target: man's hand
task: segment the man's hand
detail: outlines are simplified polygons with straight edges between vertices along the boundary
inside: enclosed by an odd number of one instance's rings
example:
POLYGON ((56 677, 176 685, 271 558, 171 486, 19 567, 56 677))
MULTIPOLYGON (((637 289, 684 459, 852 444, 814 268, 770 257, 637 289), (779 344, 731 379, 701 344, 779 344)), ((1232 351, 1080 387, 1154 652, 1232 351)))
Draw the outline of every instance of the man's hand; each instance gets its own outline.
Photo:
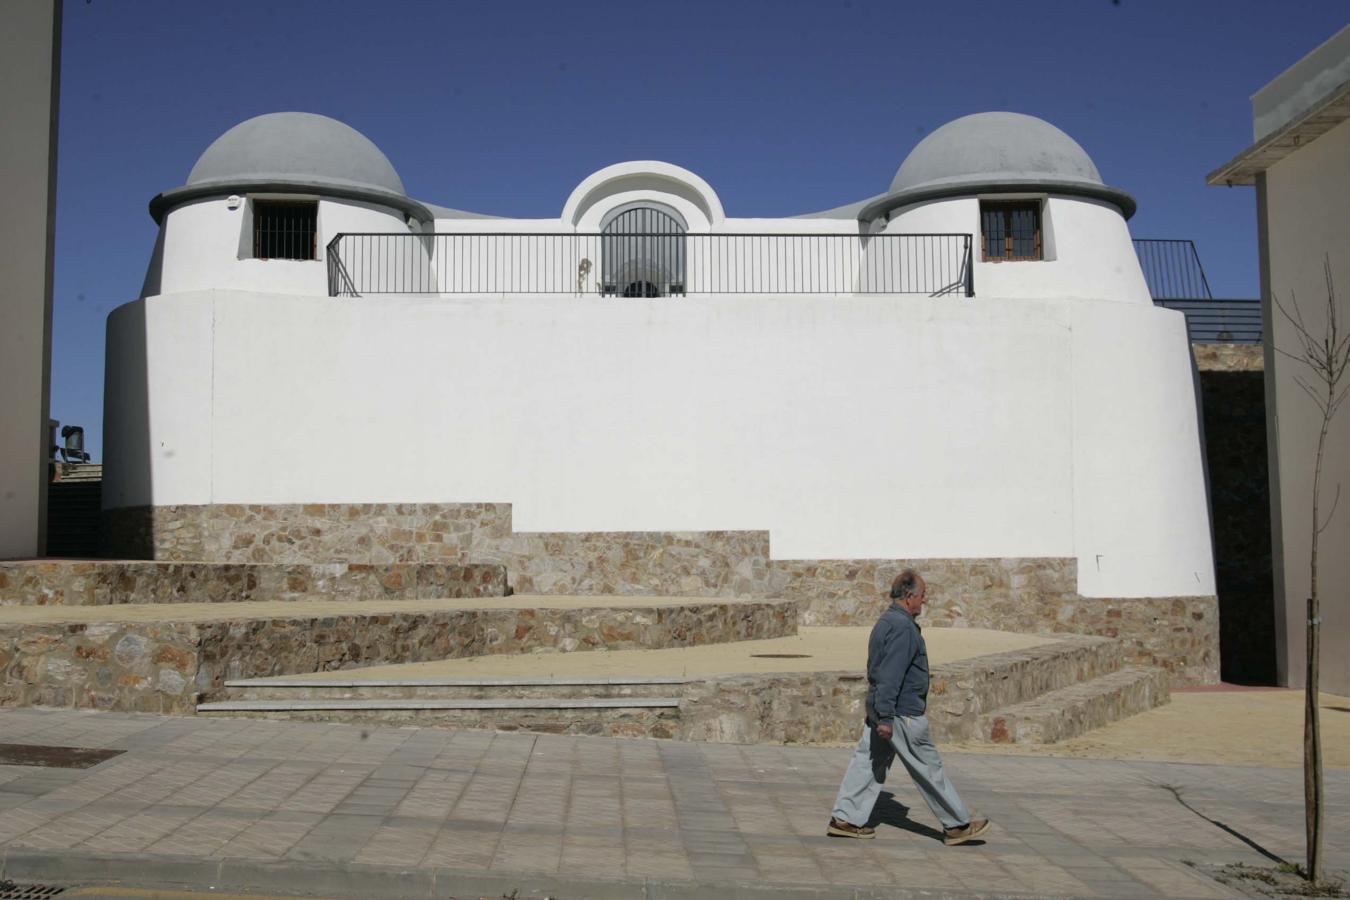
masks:
POLYGON ((893 727, 889 724, 878 724, 875 729, 876 734, 880 737, 888 741, 892 738, 893 732, 893 727))

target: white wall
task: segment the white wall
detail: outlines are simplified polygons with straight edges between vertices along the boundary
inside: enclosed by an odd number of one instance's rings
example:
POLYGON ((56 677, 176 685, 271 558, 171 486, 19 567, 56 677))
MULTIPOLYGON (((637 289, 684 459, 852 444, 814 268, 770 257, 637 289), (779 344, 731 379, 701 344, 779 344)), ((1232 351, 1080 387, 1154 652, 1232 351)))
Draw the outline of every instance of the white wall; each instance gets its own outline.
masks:
MULTIPOLYGON (((976 262, 974 275, 976 296, 1012 298, 1085 298, 1153 305, 1125 220, 1115 206, 1086 198, 1055 196, 1045 198, 1042 219, 1046 259, 1039 261, 983 262, 980 257, 980 219, 978 198, 960 198, 927 202, 900 210, 881 233, 972 233, 976 262)), ((994 199, 1008 199, 1010 195, 1000 195, 994 199)))
MULTIPOLYGON (((110 346, 149 335, 149 393, 128 388, 111 373, 128 362, 109 346, 108 420, 133 422, 152 452, 146 480, 108 471, 108 504, 511 501, 520 531, 769 529, 776 558, 1080 556, 1086 593, 1126 597, 1214 592, 1189 360, 1181 316, 1145 305, 1079 301, 896 297, 737 296, 678 300, 365 298, 334 300, 228 291, 156 297, 122 307, 110 322, 110 346)), ((130 451, 135 434, 117 438, 130 451)))
POLYGON ((1191 352, 1184 315, 1176 311, 1101 302, 1069 301, 1073 333, 1074 451, 1073 471, 1076 550, 1079 561, 1079 591, 1086 596, 1130 596, 1209 595, 1215 592, 1212 559, 1212 541, 1191 352), (1188 572, 1177 565, 1184 560, 1193 568, 1188 572))
MULTIPOLYGON (((1269 255, 1268 290, 1289 308, 1295 297, 1306 324, 1319 337, 1325 332, 1327 289, 1323 262, 1330 260, 1343 329, 1350 321, 1350 255, 1345 251, 1350 219, 1350 121, 1344 121, 1330 131, 1303 145, 1266 172, 1266 243, 1269 255)), ((1263 303, 1267 326, 1267 391, 1272 478, 1273 530, 1277 603, 1278 665, 1281 681, 1292 686, 1305 685, 1306 645, 1306 599, 1310 587, 1311 511, 1313 463, 1322 415, 1293 379, 1297 376, 1318 385, 1301 366, 1269 347, 1297 355, 1300 348, 1292 327, 1265 297, 1263 303)), ((1321 515, 1327 516, 1339 482, 1343 495, 1335 516, 1320 537, 1319 572, 1322 626, 1321 683, 1324 690, 1350 694, 1350 603, 1344 602, 1350 587, 1350 465, 1350 408, 1343 406, 1328 435, 1324 461, 1321 515)))
POLYGON ((231 211, 224 196, 193 201, 174 208, 165 215, 147 276, 143 296, 211 289, 228 285, 237 289, 318 296, 328 296, 328 275, 324 249, 329 240, 339 232, 410 233, 402 215, 391 209, 367 203, 324 198, 319 200, 317 250, 315 261, 240 259, 241 240, 249 245, 247 200, 231 211))

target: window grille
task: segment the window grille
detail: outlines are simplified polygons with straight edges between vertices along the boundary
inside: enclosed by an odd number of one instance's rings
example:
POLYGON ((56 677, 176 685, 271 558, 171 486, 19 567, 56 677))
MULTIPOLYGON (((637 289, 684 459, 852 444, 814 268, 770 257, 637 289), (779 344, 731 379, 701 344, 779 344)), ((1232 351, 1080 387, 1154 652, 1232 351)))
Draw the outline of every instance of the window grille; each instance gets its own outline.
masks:
POLYGON ((1041 205, 1039 201, 980 201, 981 219, 982 256, 985 261, 1026 261, 1043 259, 1041 219, 1041 205))
POLYGON ((254 200, 253 205, 253 257, 261 259, 316 260, 317 201, 254 200))

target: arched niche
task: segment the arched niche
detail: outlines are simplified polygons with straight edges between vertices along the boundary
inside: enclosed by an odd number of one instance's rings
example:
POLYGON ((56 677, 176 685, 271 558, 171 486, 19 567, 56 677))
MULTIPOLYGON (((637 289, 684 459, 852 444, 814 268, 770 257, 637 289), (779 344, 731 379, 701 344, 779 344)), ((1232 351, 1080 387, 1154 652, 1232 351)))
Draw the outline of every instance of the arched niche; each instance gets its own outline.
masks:
POLYGON ((579 184, 566 201, 561 218, 564 224, 582 232, 598 232, 618 209, 646 203, 658 204, 676 212, 690 233, 707 232, 721 223, 725 216, 720 200, 709 184, 693 173, 672 164, 656 161, 637 161, 617 164, 598 171, 579 184))

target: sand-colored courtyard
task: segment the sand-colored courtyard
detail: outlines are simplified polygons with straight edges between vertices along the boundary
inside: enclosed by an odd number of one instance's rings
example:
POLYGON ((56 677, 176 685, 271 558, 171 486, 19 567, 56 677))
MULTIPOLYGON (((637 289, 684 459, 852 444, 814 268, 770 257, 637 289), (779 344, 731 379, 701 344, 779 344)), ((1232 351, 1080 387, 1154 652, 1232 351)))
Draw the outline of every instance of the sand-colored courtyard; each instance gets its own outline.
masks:
MULTIPOLYGON (((1298 690, 1178 690, 1173 691, 1170 703, 1103 727, 1078 738, 1052 745, 1000 745, 976 743, 944 745, 943 750, 982 753, 1181 762, 1185 763, 1293 767, 1302 765, 1304 691, 1298 690)), ((1350 698, 1323 693, 1320 698, 1324 766, 1350 769, 1350 698)))
MULTIPOLYGON (((599 651, 565 653, 547 652, 526 654, 485 656, 408 664, 398 664, 277 678, 334 681, 399 679, 486 678, 597 678, 629 676, 702 678, 726 674, 816 671, 863 671, 866 659, 869 627, 801 627, 796 636, 672 649, 599 651)), ((975 629, 928 628, 924 630, 931 664, 1038 646, 1055 640, 1051 637, 975 629)))

